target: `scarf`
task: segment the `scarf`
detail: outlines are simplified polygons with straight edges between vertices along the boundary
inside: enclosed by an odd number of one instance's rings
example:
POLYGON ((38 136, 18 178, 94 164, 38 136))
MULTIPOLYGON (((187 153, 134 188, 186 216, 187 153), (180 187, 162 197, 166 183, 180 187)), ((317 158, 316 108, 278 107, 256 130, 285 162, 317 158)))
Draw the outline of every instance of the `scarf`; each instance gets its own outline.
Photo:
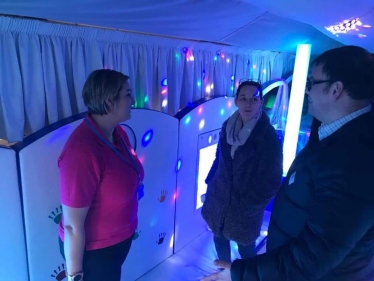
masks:
POLYGON ((238 110, 231 115, 226 126, 226 136, 227 142, 231 147, 231 157, 234 158, 235 152, 239 146, 243 145, 247 140, 254 128, 260 118, 262 114, 261 110, 255 117, 248 121, 244 125, 238 110))

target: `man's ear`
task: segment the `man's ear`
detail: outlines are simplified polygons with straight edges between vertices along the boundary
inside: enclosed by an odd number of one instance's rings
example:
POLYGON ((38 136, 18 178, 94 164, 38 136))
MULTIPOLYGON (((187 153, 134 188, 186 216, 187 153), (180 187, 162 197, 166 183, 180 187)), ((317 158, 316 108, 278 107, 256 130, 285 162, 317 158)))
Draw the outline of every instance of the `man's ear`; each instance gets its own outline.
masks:
POLYGON ((344 91, 344 84, 341 82, 339 81, 332 83, 330 91, 332 92, 332 96, 334 99, 335 100, 339 99, 344 91))

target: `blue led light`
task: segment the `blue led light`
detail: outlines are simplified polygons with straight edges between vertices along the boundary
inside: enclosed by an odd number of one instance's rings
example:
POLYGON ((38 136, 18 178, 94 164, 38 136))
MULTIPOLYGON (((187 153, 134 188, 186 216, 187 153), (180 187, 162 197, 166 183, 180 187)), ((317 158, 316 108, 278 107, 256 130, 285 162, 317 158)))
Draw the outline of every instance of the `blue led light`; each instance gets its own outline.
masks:
POLYGON ((181 162, 180 158, 177 162, 176 168, 176 172, 178 172, 180 170, 181 166, 181 162))
POLYGON ((167 78, 165 78, 161 80, 161 86, 167 86, 167 78))
POLYGON ((143 147, 146 147, 151 141, 153 137, 153 130, 149 130, 143 135, 142 142, 143 147))

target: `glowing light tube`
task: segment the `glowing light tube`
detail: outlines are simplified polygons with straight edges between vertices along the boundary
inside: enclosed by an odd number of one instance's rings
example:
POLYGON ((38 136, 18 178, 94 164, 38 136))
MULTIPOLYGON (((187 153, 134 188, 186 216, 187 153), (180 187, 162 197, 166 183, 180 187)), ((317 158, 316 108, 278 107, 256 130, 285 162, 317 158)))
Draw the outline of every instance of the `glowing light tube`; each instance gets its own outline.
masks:
POLYGON ((306 83, 308 72, 311 50, 311 44, 299 44, 297 47, 295 62, 293 73, 293 78, 290 96, 284 141, 283 148, 284 157, 283 164, 283 175, 286 175, 296 155, 297 146, 303 105, 304 100, 306 83))

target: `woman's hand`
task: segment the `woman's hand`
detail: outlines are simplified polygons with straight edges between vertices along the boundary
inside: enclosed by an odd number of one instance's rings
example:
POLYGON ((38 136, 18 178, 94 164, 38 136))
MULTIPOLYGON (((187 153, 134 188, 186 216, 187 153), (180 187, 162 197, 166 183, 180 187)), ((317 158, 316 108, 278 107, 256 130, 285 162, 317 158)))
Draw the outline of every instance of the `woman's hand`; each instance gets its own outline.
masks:
POLYGON ((226 262, 219 260, 217 260, 213 263, 217 266, 224 269, 216 273, 214 273, 202 279, 201 281, 232 281, 231 276, 231 263, 226 262))

